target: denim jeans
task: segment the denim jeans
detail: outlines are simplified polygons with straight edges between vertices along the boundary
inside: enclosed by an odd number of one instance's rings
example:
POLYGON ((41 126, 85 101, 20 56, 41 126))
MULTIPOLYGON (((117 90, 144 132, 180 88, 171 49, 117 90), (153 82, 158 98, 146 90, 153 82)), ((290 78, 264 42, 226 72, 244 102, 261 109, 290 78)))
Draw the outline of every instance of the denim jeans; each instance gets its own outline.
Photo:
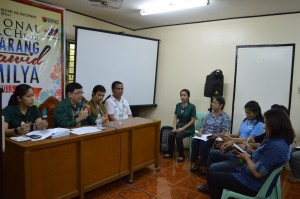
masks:
POLYGON ((208 170, 208 174, 209 173, 213 171, 223 171, 232 172, 236 170, 236 168, 242 165, 242 163, 240 160, 234 153, 230 152, 226 152, 223 154, 219 151, 221 150, 214 149, 212 150, 211 150, 208 156, 207 166, 208 170))

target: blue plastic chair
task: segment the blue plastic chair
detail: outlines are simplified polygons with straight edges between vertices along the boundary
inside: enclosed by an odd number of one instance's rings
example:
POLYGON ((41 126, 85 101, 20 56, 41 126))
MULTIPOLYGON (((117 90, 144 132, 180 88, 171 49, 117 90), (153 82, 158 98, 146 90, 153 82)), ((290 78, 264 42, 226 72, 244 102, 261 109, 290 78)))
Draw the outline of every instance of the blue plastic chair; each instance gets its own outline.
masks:
POLYGON ((239 193, 234 192, 226 189, 223 189, 223 191, 221 199, 233 198, 242 199, 281 199, 282 197, 281 193, 280 174, 284 166, 285 165, 283 165, 274 170, 267 179, 259 191, 256 196, 253 197, 244 195, 239 193), (272 186, 272 183, 276 178, 278 176, 277 182, 275 186, 274 187, 270 187, 272 186), (272 190, 271 194, 268 195, 269 189, 272 188, 272 190))
POLYGON ((203 122, 206 115, 206 114, 198 112, 197 114, 196 112, 196 116, 197 120, 195 122, 195 130, 199 131, 198 130, 200 129, 201 125, 203 122))

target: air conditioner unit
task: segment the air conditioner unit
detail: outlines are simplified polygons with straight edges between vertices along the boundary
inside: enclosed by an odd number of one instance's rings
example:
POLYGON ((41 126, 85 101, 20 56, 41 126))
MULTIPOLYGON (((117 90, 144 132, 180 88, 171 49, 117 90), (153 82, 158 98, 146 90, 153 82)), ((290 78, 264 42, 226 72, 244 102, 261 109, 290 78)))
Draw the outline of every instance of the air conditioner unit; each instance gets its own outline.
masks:
POLYGON ((117 9, 121 8, 123 0, 87 0, 90 6, 98 7, 109 8, 113 9, 117 9))

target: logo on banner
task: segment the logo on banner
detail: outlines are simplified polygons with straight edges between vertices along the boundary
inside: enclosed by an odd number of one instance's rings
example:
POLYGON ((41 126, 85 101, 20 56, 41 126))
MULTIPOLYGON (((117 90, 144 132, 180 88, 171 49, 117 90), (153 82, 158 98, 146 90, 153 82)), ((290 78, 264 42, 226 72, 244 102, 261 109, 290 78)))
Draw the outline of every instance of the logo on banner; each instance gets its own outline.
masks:
POLYGON ((43 22, 46 22, 50 23, 59 24, 59 20, 57 20, 46 17, 43 16, 42 19, 43 22))

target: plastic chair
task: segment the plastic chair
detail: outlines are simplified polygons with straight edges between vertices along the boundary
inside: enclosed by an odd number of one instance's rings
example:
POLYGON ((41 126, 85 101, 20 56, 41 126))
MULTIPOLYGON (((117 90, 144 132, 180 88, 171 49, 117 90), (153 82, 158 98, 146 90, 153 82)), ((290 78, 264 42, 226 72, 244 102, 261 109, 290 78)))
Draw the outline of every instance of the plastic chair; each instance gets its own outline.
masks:
POLYGON ((256 196, 253 197, 244 195, 239 193, 234 192, 226 189, 223 189, 223 191, 221 199, 233 198, 244 199, 260 199, 264 198, 271 199, 280 199, 282 198, 281 193, 280 177, 280 173, 282 170, 284 166, 285 165, 283 165, 274 170, 267 179, 259 191, 256 196), (272 186, 274 180, 276 180, 277 178, 277 182, 275 186, 272 186), (272 192, 270 193, 271 190, 269 189, 272 189, 272 192), (278 175, 278 179, 277 177, 278 175))
POLYGON ((197 120, 195 122, 195 130, 199 130, 201 126, 201 125, 203 122, 206 115, 206 114, 198 112, 197 114, 196 112, 196 116, 197 120))
MULTIPOLYGON (((200 128, 203 122, 205 117, 206 117, 206 114, 199 112, 197 113, 196 114, 195 129, 196 130, 198 131, 200 128)), ((190 156, 191 158, 192 148, 192 140, 195 134, 195 133, 189 137, 189 148, 190 156)), ((192 164, 190 164, 190 169, 192 166, 192 164)))

